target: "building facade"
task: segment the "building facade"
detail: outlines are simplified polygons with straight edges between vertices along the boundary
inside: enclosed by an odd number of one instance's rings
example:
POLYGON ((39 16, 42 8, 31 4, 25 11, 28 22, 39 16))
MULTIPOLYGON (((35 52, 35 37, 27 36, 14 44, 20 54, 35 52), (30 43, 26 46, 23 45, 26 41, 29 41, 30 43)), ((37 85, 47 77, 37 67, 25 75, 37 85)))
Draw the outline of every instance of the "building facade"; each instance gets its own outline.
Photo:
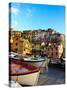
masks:
POLYGON ((11 51, 14 51, 20 53, 20 52, 24 54, 27 54, 25 53, 29 54, 33 54, 33 51, 35 53, 36 51, 37 54, 43 52, 41 53, 47 54, 48 57, 53 58, 60 58, 61 55, 63 51, 63 48, 65 48, 64 45, 64 35, 61 34, 56 32, 52 29, 49 28, 48 30, 40 30, 42 29, 36 30, 27 30, 26 32, 26 30, 22 32, 18 31, 14 31, 12 28, 9 32, 10 32, 9 39, 10 39, 9 42, 10 40, 11 51))
POLYGON ((56 59, 60 58, 63 52, 63 45, 62 44, 58 44, 54 43, 55 44, 49 44, 46 49, 45 51, 44 49, 44 53, 46 53, 46 54, 49 58, 53 58, 56 59))
POLYGON ((19 31, 15 31, 11 30, 10 32, 9 30, 9 45, 10 49, 9 47, 10 50, 8 51, 12 51, 20 54, 31 54, 32 49, 32 45, 31 44, 28 40, 29 39, 24 39, 23 37, 23 33, 19 31))

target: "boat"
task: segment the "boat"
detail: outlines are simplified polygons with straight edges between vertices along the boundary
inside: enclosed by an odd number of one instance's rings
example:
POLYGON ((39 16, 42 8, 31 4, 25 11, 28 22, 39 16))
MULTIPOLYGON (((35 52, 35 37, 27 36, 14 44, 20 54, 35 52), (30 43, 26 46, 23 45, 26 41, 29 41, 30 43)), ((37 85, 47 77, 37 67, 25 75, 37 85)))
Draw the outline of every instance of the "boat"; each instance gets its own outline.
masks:
POLYGON ((22 62, 24 62, 22 61, 27 62, 34 65, 38 67, 45 67, 46 65, 47 62, 48 64, 48 59, 45 58, 47 57, 43 57, 37 56, 38 57, 25 56, 20 57, 21 55, 17 53, 12 52, 11 51, 9 56, 11 61, 12 58, 12 60, 15 59, 19 61, 21 58, 22 62))
POLYGON ((9 80, 9 86, 13 88, 18 87, 18 88, 23 87, 18 83, 16 82, 11 80, 10 82, 9 80))
MULTIPOLYGON (((40 68, 43 68, 43 66, 46 70, 48 68, 49 60, 50 62, 49 58, 45 57, 47 56, 43 57, 42 57, 38 55, 35 57, 24 55, 26 56, 23 55, 20 59, 20 54, 16 53, 15 54, 13 53, 10 54, 14 54, 14 56, 9 58, 13 59, 11 60, 15 59, 19 61, 21 59, 22 62, 26 62, 36 66, 40 68)), ((40 69, 40 71, 41 71, 41 70, 40 69)))
POLYGON ((40 68, 37 67, 26 62, 21 62, 21 60, 17 60, 13 59, 11 62, 11 64, 9 66, 10 70, 9 68, 9 79, 19 83, 19 84, 24 85, 33 85, 31 86, 36 85, 37 85, 38 80, 40 71, 40 68))
POLYGON ((22 55, 23 54, 19 54, 14 52, 9 52, 9 58, 10 58, 14 59, 19 60, 22 55))
POLYGON ((24 62, 27 62, 32 64, 38 67, 46 67, 47 64, 48 66, 49 60, 49 59, 45 57, 44 58, 40 57, 35 58, 37 57, 31 58, 28 57, 29 58, 24 57, 26 58, 23 58, 24 62))

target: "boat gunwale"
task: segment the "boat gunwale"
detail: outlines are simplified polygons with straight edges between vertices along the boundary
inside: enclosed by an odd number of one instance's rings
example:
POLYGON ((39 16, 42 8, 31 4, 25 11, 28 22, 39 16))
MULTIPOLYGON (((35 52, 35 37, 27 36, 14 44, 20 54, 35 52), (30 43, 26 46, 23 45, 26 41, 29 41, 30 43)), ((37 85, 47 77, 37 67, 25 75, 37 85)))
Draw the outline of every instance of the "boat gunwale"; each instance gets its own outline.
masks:
POLYGON ((13 74, 9 73, 9 76, 18 76, 31 74, 39 72, 39 69, 38 71, 34 71, 25 73, 20 73, 16 74, 16 73, 13 74))
POLYGON ((45 61, 47 60, 24 60, 24 62, 40 62, 45 61))
MULTIPOLYGON (((28 60, 20 59, 24 62, 38 62, 47 61, 45 59, 39 60, 28 60)), ((9 58, 11 59, 18 60, 19 62, 19 58, 9 58)))
POLYGON ((13 62, 9 65, 10 70, 9 68, 9 75, 13 76, 20 75, 33 74, 31 73, 39 72, 40 68, 36 66, 29 63, 23 62, 21 64, 19 63, 20 64, 13 62), (16 72, 12 73, 11 68, 12 67, 13 68, 17 68, 13 66, 10 65, 13 64, 17 64, 15 65, 19 67, 18 68, 22 69, 23 68, 27 68, 25 69, 30 70, 22 73, 22 71, 20 72, 16 72), (23 63, 23 67, 22 65, 23 63))

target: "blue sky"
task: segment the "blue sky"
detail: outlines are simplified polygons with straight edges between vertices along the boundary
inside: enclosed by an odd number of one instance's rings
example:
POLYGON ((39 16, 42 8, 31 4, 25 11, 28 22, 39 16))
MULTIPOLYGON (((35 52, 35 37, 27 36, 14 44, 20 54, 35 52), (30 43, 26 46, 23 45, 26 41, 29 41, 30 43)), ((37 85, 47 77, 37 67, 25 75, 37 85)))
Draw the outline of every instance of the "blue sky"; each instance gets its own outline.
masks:
POLYGON ((59 32, 64 34, 65 28, 65 7, 64 6, 52 5, 38 4, 31 4, 27 3, 29 4, 25 3, 11 3, 11 6, 9 6, 11 9, 11 13, 8 15, 11 15, 11 28, 14 28, 16 30, 22 30, 20 31, 27 30, 42 29, 46 29, 51 28, 58 32, 59 32))

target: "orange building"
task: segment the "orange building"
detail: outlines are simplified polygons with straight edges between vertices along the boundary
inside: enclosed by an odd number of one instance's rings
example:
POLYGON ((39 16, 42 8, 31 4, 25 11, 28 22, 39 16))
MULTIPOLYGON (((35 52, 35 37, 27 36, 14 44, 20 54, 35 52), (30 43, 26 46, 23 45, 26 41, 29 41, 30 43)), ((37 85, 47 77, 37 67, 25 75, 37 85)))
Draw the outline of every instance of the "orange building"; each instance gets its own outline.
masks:
POLYGON ((17 53, 23 53, 23 42, 20 37, 21 36, 15 35, 16 36, 12 37, 11 47, 11 51, 13 51, 17 53), (20 48, 21 48, 21 49, 20 50, 20 48))
POLYGON ((9 45, 10 49, 9 47, 10 50, 9 51, 19 52, 19 46, 23 43, 19 41, 21 40, 20 39, 22 35, 22 32, 20 31, 14 31, 11 27, 9 30, 9 45))

